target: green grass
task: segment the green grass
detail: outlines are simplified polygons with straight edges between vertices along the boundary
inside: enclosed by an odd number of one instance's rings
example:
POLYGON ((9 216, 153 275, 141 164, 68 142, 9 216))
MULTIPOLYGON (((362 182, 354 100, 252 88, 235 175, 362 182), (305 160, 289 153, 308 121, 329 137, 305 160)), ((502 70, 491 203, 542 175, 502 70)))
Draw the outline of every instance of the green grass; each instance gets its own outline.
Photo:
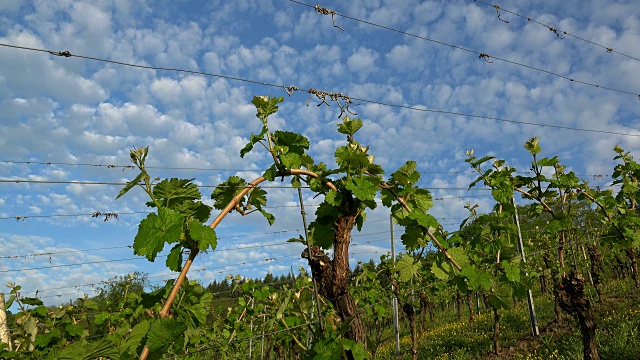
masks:
MULTIPOLYGON (((473 326, 468 325, 468 313, 463 307, 463 320, 459 321, 456 313, 451 310, 442 311, 433 321, 428 323, 428 329, 418 335, 418 353, 420 359, 518 359, 527 360, 560 359, 565 360, 582 359, 582 343, 577 321, 565 314, 564 323, 549 326, 555 318, 552 297, 537 295, 534 300, 541 335, 535 338, 530 335, 530 325, 526 302, 519 303, 518 309, 502 311, 501 326, 501 342, 503 349, 501 356, 497 357, 493 356, 493 343, 492 339, 493 323, 492 313, 487 312, 475 318, 473 326)), ((602 303, 592 303, 597 325, 597 347, 602 359, 624 360, 629 359, 640 360, 640 291, 634 290, 630 281, 610 281, 605 287, 606 301, 602 303)), ((387 341, 380 346, 375 359, 396 359, 394 341, 387 341)), ((411 337, 407 334, 401 338, 402 359, 410 359, 411 337)), ((595 291, 590 289, 587 294, 595 300, 595 291)))

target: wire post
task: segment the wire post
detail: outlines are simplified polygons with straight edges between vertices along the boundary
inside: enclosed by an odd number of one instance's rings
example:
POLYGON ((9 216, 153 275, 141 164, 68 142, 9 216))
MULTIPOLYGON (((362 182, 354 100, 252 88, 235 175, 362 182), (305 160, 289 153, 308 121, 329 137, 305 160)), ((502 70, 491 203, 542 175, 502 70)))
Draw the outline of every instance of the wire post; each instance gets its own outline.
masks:
MULTIPOLYGON (((531 290, 529 288, 526 293, 527 300, 532 332, 532 336, 538 336, 539 332, 533 299, 531 290)), ((518 233, 518 249, 521 255, 522 261, 526 263, 520 224, 518 215, 516 202, 514 194, 512 200, 512 204, 514 207, 514 221, 516 225, 518 233)), ((524 274, 528 277, 528 272, 524 274)))
MULTIPOLYGON (((307 247, 307 251, 309 255, 309 261, 311 261, 311 251, 308 233, 308 229, 306 219, 306 212, 305 212, 301 189, 298 187, 298 192, 302 218, 305 237, 307 247)), ((318 313, 319 324, 321 331, 324 331, 324 325, 319 298, 316 281, 312 274, 314 297, 318 313)))
POLYGON ((5 309, 5 294, 0 292, 0 343, 4 343, 8 344, 8 350, 12 352, 12 345, 9 330, 7 324, 7 319, 5 309))
MULTIPOLYGON (((398 315, 398 305, 397 298, 395 294, 395 289, 393 284, 391 285, 392 295, 393 323, 394 328, 395 346, 396 357, 401 357, 400 346, 400 337, 398 315)), ((390 225, 391 241, 391 245, 392 259, 395 267, 396 257, 395 245, 394 232, 393 219, 390 214, 390 225)))

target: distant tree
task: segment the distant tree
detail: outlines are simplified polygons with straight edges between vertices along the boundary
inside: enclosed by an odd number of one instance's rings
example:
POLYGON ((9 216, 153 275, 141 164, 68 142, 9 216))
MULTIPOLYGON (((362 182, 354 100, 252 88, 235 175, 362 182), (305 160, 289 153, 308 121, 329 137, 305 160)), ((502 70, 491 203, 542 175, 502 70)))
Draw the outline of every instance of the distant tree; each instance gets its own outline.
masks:
POLYGON ((148 274, 140 272, 135 272, 127 275, 113 277, 104 283, 106 284, 101 287, 97 288, 98 295, 94 299, 99 305, 99 309, 106 309, 120 303, 130 293, 141 295, 144 291, 144 290, 149 288, 150 284, 148 280, 148 274))

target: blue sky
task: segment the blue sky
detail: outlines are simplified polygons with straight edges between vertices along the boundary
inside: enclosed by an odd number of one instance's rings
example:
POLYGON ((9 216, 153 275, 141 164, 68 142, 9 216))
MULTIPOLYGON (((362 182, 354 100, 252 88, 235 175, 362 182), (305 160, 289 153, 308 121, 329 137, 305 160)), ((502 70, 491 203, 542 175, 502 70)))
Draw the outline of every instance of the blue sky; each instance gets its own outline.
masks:
MULTIPOLYGON (((629 56, 621 55, 570 36, 559 37, 547 28, 500 10, 501 22, 493 7, 469 0, 437 1, 334 1, 320 4, 341 14, 487 54, 486 61, 476 54, 337 16, 333 27, 331 17, 316 14, 312 8, 286 0, 188 1, 99 0, 0 1, 0 43, 57 51, 142 65, 185 69, 307 89, 312 88, 372 101, 552 125, 639 135, 640 94, 640 9, 634 1, 511 1, 500 6, 629 56), (600 86, 585 85, 496 59, 501 58, 600 86)), ((21 179, 55 181, 123 182, 136 175, 132 169, 79 164, 128 165, 128 150, 149 145, 153 176, 193 178, 201 185, 216 185, 232 174, 252 180, 269 164, 267 155, 258 151, 241 160, 238 152, 260 126, 250 101, 254 95, 286 96, 280 112, 272 119, 272 127, 300 132, 311 139, 314 159, 333 164, 333 149, 346 141, 336 130, 338 106, 304 106, 309 94, 297 91, 288 97, 283 89, 216 77, 128 67, 73 57, 57 57, 46 53, 0 47, 0 180, 21 179), (23 162, 61 163, 48 165, 23 162)), ((116 201, 120 186, 102 185, 16 183, 0 183, 0 237, 4 257, 0 258, 0 283, 19 282, 28 296, 38 290, 47 303, 57 303, 91 291, 89 284, 137 271, 148 272, 156 285, 170 276, 161 258, 154 265, 134 255, 130 247, 142 214, 125 214, 146 211, 144 194, 137 190, 116 201), (120 214, 117 220, 74 215, 96 212, 120 214), (47 256, 7 257, 50 252, 47 256), (15 216, 42 216, 16 220, 15 216)), ((559 129, 398 108, 357 101, 351 108, 366 122, 357 139, 370 147, 378 162, 390 172, 409 159, 417 160, 423 186, 431 188, 436 201, 432 212, 451 231, 467 213, 463 206, 469 201, 488 211, 492 202, 486 191, 450 190, 465 187, 475 178, 464 161, 465 150, 474 148, 477 155, 494 154, 524 172, 529 161, 522 146, 532 136, 540 136, 545 155, 557 155, 572 170, 595 185, 606 185, 613 168, 613 146, 617 144, 640 157, 640 137, 559 129)), ((207 283, 231 273, 255 277, 270 271, 278 274, 303 265, 300 246, 282 243, 302 231, 296 190, 283 188, 270 189, 269 205, 277 220, 272 228, 256 214, 245 218, 233 213, 218 229, 219 249, 250 248, 201 254, 194 264, 192 277, 207 283)), ((389 250, 388 212, 381 208, 369 213, 370 223, 354 238, 352 261, 374 259, 389 250)), ((322 200, 303 193, 311 218, 313 206, 322 200)), ((203 188, 204 199, 209 199, 212 188, 203 188)))

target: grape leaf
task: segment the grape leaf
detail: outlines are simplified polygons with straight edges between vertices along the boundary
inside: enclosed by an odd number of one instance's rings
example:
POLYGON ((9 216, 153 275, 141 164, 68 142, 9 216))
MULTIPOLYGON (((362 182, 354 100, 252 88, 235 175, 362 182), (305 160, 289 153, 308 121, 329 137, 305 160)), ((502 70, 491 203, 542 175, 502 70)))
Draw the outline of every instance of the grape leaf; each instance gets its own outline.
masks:
POLYGON ((407 186, 416 183, 420 178, 420 174, 417 170, 416 172, 417 164, 415 161, 408 161, 391 175, 391 182, 396 182, 403 186, 407 186))
POLYGON ((68 323, 65 327, 65 331, 71 336, 78 336, 82 335, 84 328, 83 326, 71 323, 68 323))
POLYGON ((215 250, 217 244, 217 240, 215 232, 211 227, 200 224, 198 221, 194 220, 189 223, 190 234, 191 238, 198 242, 198 249, 204 251, 209 250, 207 249, 215 250))
POLYGON ((196 200, 201 198, 200 192, 197 186, 190 182, 194 179, 182 179, 173 178, 169 179, 164 179, 153 188, 153 192, 154 198, 160 202, 162 207, 171 207, 190 200, 196 200))
POLYGON ((88 342, 84 341, 76 342, 64 347, 57 358, 63 360, 89 360, 101 358, 114 359, 120 358, 117 345, 114 340, 108 339, 103 339, 93 342, 88 342))
POLYGON ((177 338, 183 334, 186 329, 186 326, 178 320, 171 318, 157 318, 152 322, 147 336, 148 338, 146 345, 152 352, 163 348, 168 345, 174 342, 177 338))
POLYGON ((183 248, 182 244, 176 244, 171 250, 166 259, 166 265, 171 271, 175 271, 177 272, 182 270, 183 251, 182 253, 183 248))
POLYGON ((342 198, 342 194, 332 189, 325 195, 325 201, 332 206, 338 206, 341 204, 342 198))
POLYGON ((468 266, 463 268, 460 274, 468 279, 468 287, 473 290, 490 290, 492 286, 491 275, 485 271, 480 270, 473 266, 468 266))
POLYGON ((220 210, 224 209, 242 189, 244 189, 247 184, 245 180, 237 176, 230 176, 228 180, 218 185, 212 194, 210 198, 214 200, 214 207, 220 210))
POLYGON ((305 150, 309 149, 310 143, 308 139, 302 135, 296 133, 285 131, 275 131, 273 135, 274 139, 278 146, 284 146, 288 147, 287 153, 292 154, 302 155, 305 150))
POLYGON ((343 119, 343 123, 342 124, 338 124, 338 132, 347 135, 352 135, 356 133, 363 126, 363 122, 362 120, 357 118, 353 119, 352 119, 347 116, 346 115, 343 119))
POLYGON ((396 265, 396 267, 399 273, 399 282, 407 282, 418 274, 422 267, 421 262, 416 262, 413 257, 405 253, 399 260, 396 265))
POLYGON ((163 249, 165 243, 173 243, 179 240, 182 235, 182 230, 184 219, 182 215, 170 209, 164 208, 160 208, 157 215, 154 213, 149 214, 146 218, 142 220, 139 226, 138 232, 134 240, 133 248, 136 255, 145 256, 149 261, 153 262, 158 253, 163 249))
POLYGON ((126 184, 124 188, 120 191, 116 198, 117 199, 124 195, 129 191, 135 186, 140 183, 145 176, 147 172, 141 172, 132 180, 126 184))
POLYGON ((346 189, 352 192, 359 200, 366 201, 373 201, 378 189, 375 183, 378 178, 364 177, 353 177, 350 181, 346 180, 345 185, 346 189))
POLYGON ((310 233, 309 239, 311 244, 318 246, 324 249, 329 249, 333 244, 334 235, 335 233, 333 229, 331 224, 322 224, 316 221, 312 223, 309 227, 310 233))

